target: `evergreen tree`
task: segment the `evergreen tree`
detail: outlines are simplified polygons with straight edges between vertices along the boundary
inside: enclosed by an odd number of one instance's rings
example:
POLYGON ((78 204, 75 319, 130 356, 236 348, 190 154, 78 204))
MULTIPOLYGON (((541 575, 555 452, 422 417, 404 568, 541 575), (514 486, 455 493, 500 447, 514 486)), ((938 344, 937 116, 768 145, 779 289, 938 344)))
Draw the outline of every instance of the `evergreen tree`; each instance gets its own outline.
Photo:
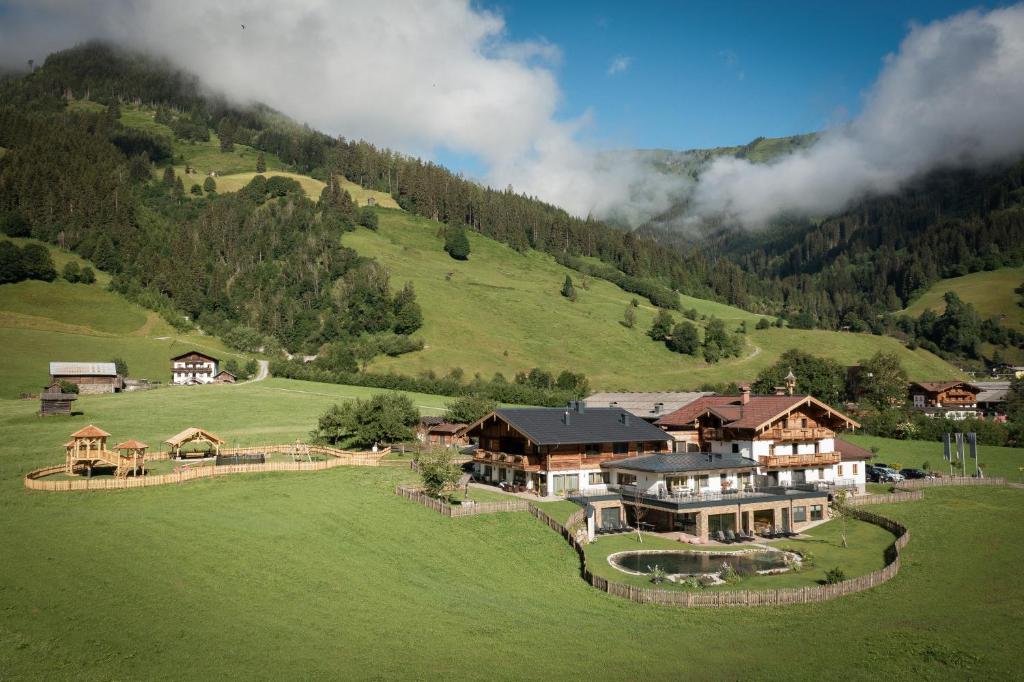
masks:
POLYGON ((628 305, 625 310, 624 314, 624 318, 622 322, 623 325, 628 328, 634 328, 636 321, 636 307, 632 305, 628 305))
POLYGON ((184 184, 182 178, 179 176, 175 178, 174 191, 175 196, 180 197, 184 196, 185 191, 184 184))
POLYGON ((103 233, 99 238, 91 255, 91 260, 101 269, 109 272, 113 272, 119 270, 119 261, 117 253, 109 236, 103 233))
POLYGON ((52 281, 56 278, 57 273, 48 249, 43 245, 36 243, 28 243, 21 249, 22 255, 21 260, 24 277, 28 279, 34 279, 46 281, 52 281))
POLYGON ((220 151, 224 153, 229 153, 234 151, 234 143, 235 125, 229 118, 223 118, 218 127, 218 134, 220 145, 220 151))
POLYGON ((203 186, 203 190, 208 194, 216 191, 216 182, 212 176, 208 176, 204 179, 203 186))
POLYGON ((371 230, 377 230, 379 222, 377 213, 372 207, 364 207, 359 212, 359 224, 371 230))
POLYGON ((202 188, 198 183, 194 183, 190 189, 190 194, 197 196, 202 196, 202 188))
POLYGON ((171 189, 175 186, 175 182, 176 178, 173 166, 169 165, 163 171, 162 181, 163 185, 169 189, 171 189))
POLYGON ((0 284, 12 283, 21 281, 26 278, 25 271, 22 259, 22 250, 14 242, 7 240, 0 240, 0 284))
POLYGON ((700 346, 699 334, 695 325, 688 321, 684 320, 675 325, 672 330, 671 337, 667 342, 667 347, 675 352, 684 354, 695 355, 700 346))
POLYGON ((445 228, 445 239, 444 250, 453 258, 457 260, 467 260, 470 253, 470 245, 464 230, 459 227, 449 226, 445 228))
POLYGON ((657 341, 663 341, 671 334, 674 322, 670 312, 660 307, 647 335, 657 341))
POLYGON ((123 377, 127 377, 129 373, 128 366, 126 360, 120 357, 117 357, 110 361, 115 365, 115 370, 117 374, 123 377))
POLYGON ((768 318, 762 317, 758 321, 755 327, 758 330, 762 330, 770 328, 771 324, 768 318))
POLYGON ((263 152, 259 152, 256 162, 256 173, 262 173, 266 172, 266 164, 264 154, 263 152))
POLYGON ((394 333, 407 335, 414 332, 422 326, 422 312, 416 298, 412 283, 408 281, 401 291, 396 294, 394 302, 394 333))
POLYGON ((77 261, 72 260, 65 265, 62 271, 62 276, 68 283, 75 283, 80 281, 81 276, 80 267, 77 261))
POLYGON ((571 301, 575 301, 577 297, 576 291, 570 276, 566 275, 561 291, 561 295, 571 301))

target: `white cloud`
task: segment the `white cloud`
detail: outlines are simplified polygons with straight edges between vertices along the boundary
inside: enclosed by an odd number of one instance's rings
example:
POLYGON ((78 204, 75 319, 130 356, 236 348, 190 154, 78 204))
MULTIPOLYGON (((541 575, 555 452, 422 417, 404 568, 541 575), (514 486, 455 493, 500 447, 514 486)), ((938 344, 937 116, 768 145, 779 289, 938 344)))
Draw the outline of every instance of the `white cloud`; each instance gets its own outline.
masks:
POLYGON ((607 75, 612 76, 627 71, 631 65, 633 60, 632 57, 619 55, 612 59, 606 71, 607 75))
POLYGON ((829 132, 814 146, 768 166, 731 158, 717 160, 701 177, 694 199, 699 214, 724 213, 749 226, 757 226, 784 212, 819 215, 839 210, 865 195, 893 192, 914 178, 935 168, 976 167, 1018 157, 1024 148, 1024 5, 984 13, 973 11, 924 26, 914 26, 896 53, 887 57, 881 74, 867 96, 863 112, 844 127, 829 132))
POLYGON ((430 157, 443 148, 479 158, 487 169, 483 180, 499 188, 507 185, 562 206, 579 215, 604 211, 612 206, 629 205, 632 185, 619 169, 604 168, 576 139, 590 115, 567 119, 559 113, 562 94, 551 66, 562 58, 558 47, 543 39, 516 41, 509 38, 502 16, 477 8, 465 0, 441 0, 358 2, 354 1, 202 0, 16 0, 0 27, 0 60, 17 65, 92 37, 104 38, 161 55, 200 75, 206 84, 240 102, 261 101, 315 128, 430 157))

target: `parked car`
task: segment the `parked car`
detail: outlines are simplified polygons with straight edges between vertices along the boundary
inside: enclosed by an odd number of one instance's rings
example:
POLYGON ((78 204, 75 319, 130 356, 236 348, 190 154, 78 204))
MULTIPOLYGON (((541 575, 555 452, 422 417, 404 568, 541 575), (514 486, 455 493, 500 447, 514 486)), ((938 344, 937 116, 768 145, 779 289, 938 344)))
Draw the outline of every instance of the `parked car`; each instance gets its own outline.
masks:
POLYGON ((887 467, 876 466, 875 469, 878 474, 878 478, 879 482, 898 482, 903 481, 905 477, 899 472, 894 469, 887 467))
POLYGON ((928 477, 928 474, 924 471, 920 469, 912 468, 905 468, 901 469, 899 473, 903 475, 905 479, 923 479, 928 477))
POLYGON ((869 465, 874 467, 877 468, 887 469, 891 468, 888 464, 881 462, 874 462, 873 464, 869 465))

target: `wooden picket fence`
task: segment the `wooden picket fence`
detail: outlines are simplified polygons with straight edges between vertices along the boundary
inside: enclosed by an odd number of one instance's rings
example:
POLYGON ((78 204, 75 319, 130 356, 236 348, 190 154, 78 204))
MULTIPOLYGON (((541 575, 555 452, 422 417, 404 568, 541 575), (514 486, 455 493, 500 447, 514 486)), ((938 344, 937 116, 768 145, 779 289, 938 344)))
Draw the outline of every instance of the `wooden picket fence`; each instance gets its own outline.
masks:
POLYGON ((912 490, 932 487, 953 486, 1003 486, 1007 485, 1007 479, 1000 477, 986 478, 982 478, 959 476, 943 476, 945 477, 933 478, 904 480, 893 486, 897 489, 912 490))
MULTIPOLYGON (((92 478, 61 480, 42 480, 46 477, 64 472, 65 465, 48 466, 31 471, 24 478, 24 486, 30 490, 53 491, 67 491, 129 489, 181 483, 199 479, 244 473, 297 472, 312 472, 348 466, 380 466, 380 461, 386 452, 368 454, 346 451, 320 446, 309 446, 310 453, 326 455, 330 458, 323 461, 271 462, 260 464, 244 464, 182 468, 175 472, 165 474, 118 478, 92 478)), ((242 454, 254 452, 291 452, 283 446, 270 445, 241 448, 222 449, 221 454, 242 454)), ((166 458, 146 456, 147 461, 166 458)))
POLYGON ((421 489, 411 486, 398 485, 396 489, 396 494, 416 502, 429 509, 448 517, 460 517, 495 513, 529 511, 530 501, 522 499, 513 499, 506 501, 478 503, 466 506, 460 505, 452 505, 424 494, 421 489))
POLYGON ((867 494, 863 495, 851 496, 846 499, 847 506, 861 506, 865 505, 897 503, 920 500, 924 494, 920 491, 902 491, 898 490, 891 493, 867 494))

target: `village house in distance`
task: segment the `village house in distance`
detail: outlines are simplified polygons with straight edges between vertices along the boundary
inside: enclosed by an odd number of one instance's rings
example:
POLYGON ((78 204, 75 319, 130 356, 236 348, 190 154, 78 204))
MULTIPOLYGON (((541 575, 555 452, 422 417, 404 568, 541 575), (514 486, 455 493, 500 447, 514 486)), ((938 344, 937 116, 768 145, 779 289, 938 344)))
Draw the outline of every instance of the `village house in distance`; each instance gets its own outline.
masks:
MULTIPOLYGON (((219 376, 218 367, 219 363, 218 359, 198 351, 193 350, 171 359, 172 365, 172 383, 176 385, 212 384, 219 376)), ((234 375, 227 377, 222 377, 221 381, 225 383, 234 383, 234 375)))

